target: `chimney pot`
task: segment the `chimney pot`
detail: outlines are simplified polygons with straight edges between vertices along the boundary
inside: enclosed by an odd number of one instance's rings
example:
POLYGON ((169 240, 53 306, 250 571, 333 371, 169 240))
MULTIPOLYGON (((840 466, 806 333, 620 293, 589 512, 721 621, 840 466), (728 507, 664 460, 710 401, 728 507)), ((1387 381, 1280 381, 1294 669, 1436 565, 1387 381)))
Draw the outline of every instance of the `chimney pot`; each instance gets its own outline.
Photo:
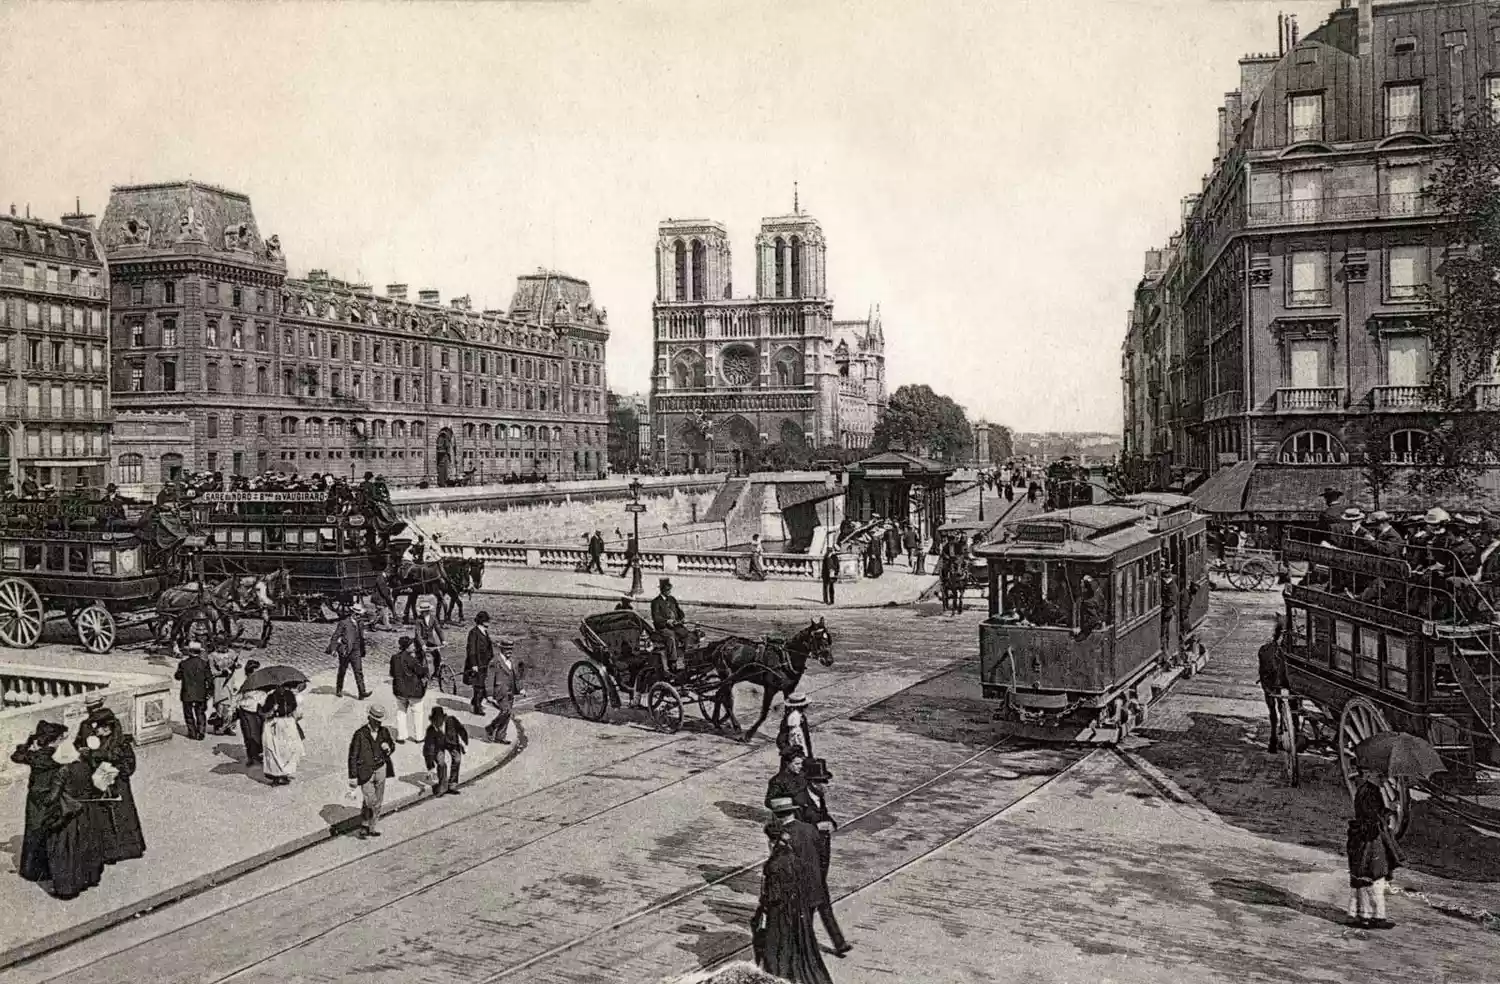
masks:
POLYGON ((408 285, 404 284, 388 284, 386 287, 387 297, 396 300, 406 300, 408 285))
POLYGON ((425 289, 418 292, 419 302, 423 304, 437 305, 440 304, 440 291, 431 289, 425 289))

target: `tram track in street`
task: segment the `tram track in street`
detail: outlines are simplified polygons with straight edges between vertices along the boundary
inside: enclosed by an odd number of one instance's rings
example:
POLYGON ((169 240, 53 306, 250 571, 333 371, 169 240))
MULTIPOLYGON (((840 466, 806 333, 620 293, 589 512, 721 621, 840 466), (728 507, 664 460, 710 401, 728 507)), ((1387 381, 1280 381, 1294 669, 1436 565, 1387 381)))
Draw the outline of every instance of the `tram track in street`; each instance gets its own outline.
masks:
MULTIPOLYGON (((769 741, 764 738, 706 768, 660 784, 525 841, 477 859, 336 922, 320 927, 318 932, 267 953, 208 980, 203 984, 217 984, 234 978, 276 958, 451 881, 526 850, 686 782, 727 767, 766 750, 769 741)), ((408 848, 455 828, 493 818, 503 818, 508 807, 574 782, 604 768, 611 768, 701 736, 694 734, 681 734, 636 750, 609 763, 577 771, 525 793, 457 817, 407 839, 339 863, 256 896, 213 911, 154 936, 116 949, 102 959, 109 960, 158 943, 162 940, 253 905, 284 892, 294 892, 312 882, 352 866, 365 864, 390 852, 408 848)), ((877 809, 884 808, 929 786, 1004 742, 1000 741, 957 765, 903 792, 877 809)), ((832 713, 814 724, 853 718, 887 700, 893 695, 888 693, 851 708, 832 713)), ((947 661, 940 669, 910 683, 903 691, 951 673, 970 660, 947 661)), ((812 697, 842 683, 836 678, 820 686, 805 688, 812 697)), ((40 980, 76 979, 76 968, 46 977, 40 980)), ((19 966, 48 956, 42 952, 19 966)))

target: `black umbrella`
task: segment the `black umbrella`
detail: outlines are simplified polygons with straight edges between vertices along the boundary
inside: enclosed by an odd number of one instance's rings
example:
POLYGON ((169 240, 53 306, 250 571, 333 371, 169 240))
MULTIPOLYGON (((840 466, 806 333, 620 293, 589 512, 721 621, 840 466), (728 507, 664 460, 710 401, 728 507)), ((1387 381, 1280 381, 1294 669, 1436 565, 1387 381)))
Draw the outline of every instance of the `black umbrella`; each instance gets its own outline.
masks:
POLYGON ((304 686, 309 682, 307 676, 301 671, 291 666, 275 665, 258 669, 247 677, 241 688, 247 690, 269 690, 283 685, 304 686))

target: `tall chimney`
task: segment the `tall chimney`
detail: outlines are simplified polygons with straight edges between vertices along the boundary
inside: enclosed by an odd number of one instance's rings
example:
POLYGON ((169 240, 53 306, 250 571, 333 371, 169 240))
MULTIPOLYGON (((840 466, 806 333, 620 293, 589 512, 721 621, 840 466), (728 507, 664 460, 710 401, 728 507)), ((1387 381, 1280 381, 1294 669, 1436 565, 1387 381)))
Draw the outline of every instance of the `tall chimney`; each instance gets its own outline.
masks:
POLYGON ((1278 55, 1285 55, 1285 50, 1286 33, 1285 26, 1285 15, 1278 12, 1278 55))
POLYGON ((453 310, 466 312, 471 310, 471 298, 467 295, 460 297, 451 299, 450 304, 453 310))
POLYGON ((1369 58, 1373 49, 1373 7, 1372 0, 1359 0, 1358 11, 1358 52, 1361 59, 1369 58))
POLYGON ((440 305, 440 291, 431 289, 425 289, 418 292, 418 296, 419 302, 423 304, 436 305, 440 305))
POLYGON ((391 299, 403 301, 407 300, 407 291, 408 285, 404 284, 387 284, 386 289, 387 297, 391 299))

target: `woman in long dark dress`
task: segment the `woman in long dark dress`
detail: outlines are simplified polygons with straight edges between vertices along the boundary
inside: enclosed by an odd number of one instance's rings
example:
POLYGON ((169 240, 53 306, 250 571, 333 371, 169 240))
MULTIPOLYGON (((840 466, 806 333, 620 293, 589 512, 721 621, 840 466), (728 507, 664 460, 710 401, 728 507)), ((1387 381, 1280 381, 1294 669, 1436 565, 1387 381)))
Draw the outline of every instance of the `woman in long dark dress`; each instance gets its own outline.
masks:
POLYGON ((807 878, 798 869, 798 858, 785 831, 775 830, 770 858, 765 862, 760 903, 752 923, 757 964, 765 971, 793 984, 833 984, 823 961, 812 923, 812 910, 802 888, 807 878))
POLYGON ((146 850, 142 826, 131 788, 131 778, 138 767, 133 741, 113 713, 85 721, 75 742, 82 758, 89 765, 91 773, 100 763, 109 762, 118 772, 118 777, 109 793, 110 801, 103 805, 104 831, 104 859, 106 864, 141 858, 146 850))
POLYGON ((65 726, 47 721, 40 721, 34 734, 14 750, 11 756, 13 762, 28 766, 29 773, 22 844, 18 862, 18 873, 25 880, 36 882, 50 880, 51 874, 47 856, 47 833, 54 821, 61 765, 53 759, 58 743, 68 733, 65 726))
POLYGON ((1385 893, 1389 877, 1402 862, 1401 855, 1386 822, 1390 814, 1381 791, 1382 775, 1366 770, 1354 798, 1354 819, 1349 822, 1346 845, 1351 891, 1348 914, 1355 925, 1361 928, 1391 928, 1394 924, 1386 918, 1385 893))
POLYGON ((72 899, 86 889, 99 885, 106 862, 105 857, 109 827, 106 803, 100 802, 104 795, 94 782, 95 765, 80 757, 74 747, 63 745, 54 752, 54 759, 59 763, 56 806, 46 844, 53 894, 59 899, 72 899))

